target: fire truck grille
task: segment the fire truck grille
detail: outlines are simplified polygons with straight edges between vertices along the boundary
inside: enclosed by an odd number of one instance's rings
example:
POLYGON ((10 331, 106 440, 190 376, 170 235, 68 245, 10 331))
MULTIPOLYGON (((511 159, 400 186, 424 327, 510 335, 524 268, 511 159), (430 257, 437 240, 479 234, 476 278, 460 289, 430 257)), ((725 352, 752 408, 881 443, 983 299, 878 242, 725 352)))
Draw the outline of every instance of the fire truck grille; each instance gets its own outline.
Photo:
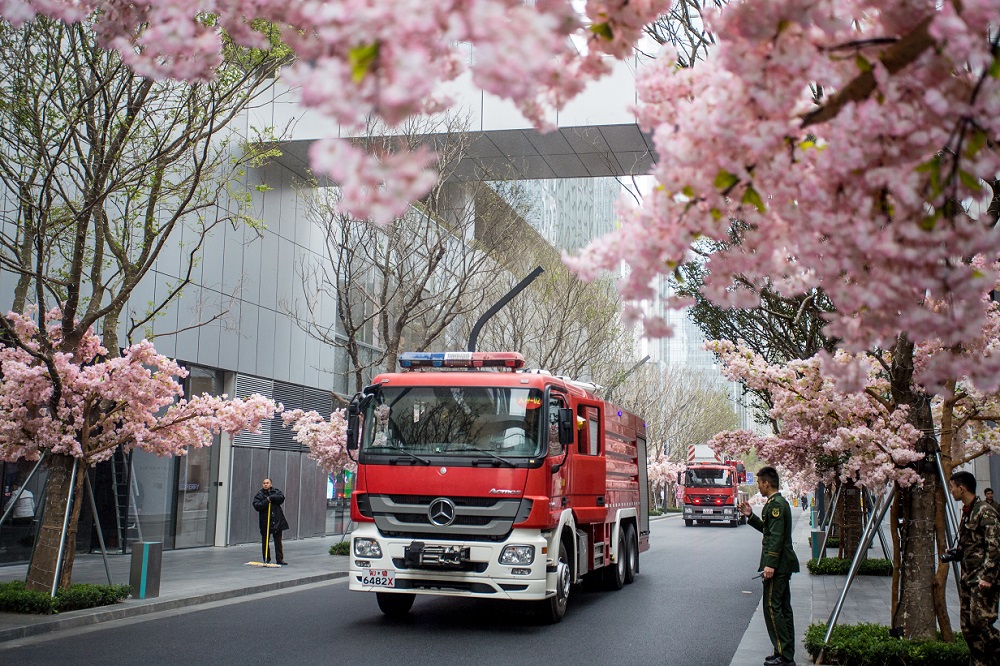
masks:
POLYGON ((369 501, 376 526, 383 535, 396 538, 431 539, 457 539, 475 541, 501 541, 508 535, 515 523, 525 520, 530 512, 531 501, 524 499, 390 495, 370 494, 369 501), (446 500, 443 513, 437 500, 446 500))

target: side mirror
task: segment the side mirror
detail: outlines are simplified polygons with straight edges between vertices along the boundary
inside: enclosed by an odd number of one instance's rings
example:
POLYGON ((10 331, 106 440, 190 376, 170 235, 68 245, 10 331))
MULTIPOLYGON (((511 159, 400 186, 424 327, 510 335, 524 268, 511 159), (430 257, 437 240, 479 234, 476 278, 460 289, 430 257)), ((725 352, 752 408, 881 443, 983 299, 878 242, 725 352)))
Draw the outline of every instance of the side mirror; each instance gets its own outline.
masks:
POLYGON ((359 416, 364 402, 360 393, 354 396, 347 409, 348 416, 347 421, 346 446, 348 451, 356 451, 359 446, 359 416))
POLYGON ((567 446, 573 443, 574 439, 575 421, 573 410, 569 408, 560 408, 558 415, 558 431, 559 441, 562 445, 567 446))

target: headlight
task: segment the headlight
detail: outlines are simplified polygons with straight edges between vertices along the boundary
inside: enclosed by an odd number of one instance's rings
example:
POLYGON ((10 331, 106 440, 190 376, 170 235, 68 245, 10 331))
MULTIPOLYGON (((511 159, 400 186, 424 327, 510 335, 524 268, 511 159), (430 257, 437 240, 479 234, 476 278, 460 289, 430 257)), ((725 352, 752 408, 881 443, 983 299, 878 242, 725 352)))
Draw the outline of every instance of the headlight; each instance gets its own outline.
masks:
POLYGON ((354 553, 356 557, 375 558, 382 558, 382 552, 379 544, 375 539, 363 538, 355 538, 353 544, 354 553))
POLYGON ((534 546, 528 545, 509 545, 504 548, 499 559, 499 564, 510 565, 529 565, 533 563, 535 554, 535 550, 534 546))

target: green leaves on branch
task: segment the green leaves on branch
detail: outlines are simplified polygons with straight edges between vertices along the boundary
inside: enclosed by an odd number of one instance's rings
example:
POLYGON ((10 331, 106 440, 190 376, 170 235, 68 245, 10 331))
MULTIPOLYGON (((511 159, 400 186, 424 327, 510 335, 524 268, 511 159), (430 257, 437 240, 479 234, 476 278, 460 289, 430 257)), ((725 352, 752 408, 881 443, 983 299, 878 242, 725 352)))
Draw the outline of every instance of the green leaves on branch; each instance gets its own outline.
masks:
POLYGON ((751 186, 747 186, 742 199, 742 203, 752 205, 755 207, 758 212, 762 213, 766 211, 766 207, 760 194, 751 186))
POLYGON ((360 83, 369 72, 379 55, 380 45, 377 43, 355 47, 349 51, 348 57, 353 79, 355 83, 360 83))
POLYGON ((719 171, 714 181, 714 185, 719 192, 724 192, 728 190, 738 183, 739 179, 733 174, 723 169, 719 171))
POLYGON ((606 21, 602 23, 595 23, 590 26, 589 30, 596 35, 601 37, 609 41, 613 41, 613 33, 611 27, 606 21))

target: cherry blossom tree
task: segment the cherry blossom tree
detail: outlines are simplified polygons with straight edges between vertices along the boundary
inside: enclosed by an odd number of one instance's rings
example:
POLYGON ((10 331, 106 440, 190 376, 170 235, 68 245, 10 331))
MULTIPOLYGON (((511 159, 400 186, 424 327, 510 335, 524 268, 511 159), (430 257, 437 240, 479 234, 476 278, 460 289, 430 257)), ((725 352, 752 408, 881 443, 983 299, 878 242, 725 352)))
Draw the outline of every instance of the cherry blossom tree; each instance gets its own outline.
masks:
POLYGON ((177 363, 157 353, 150 342, 144 340, 125 349, 120 356, 111 358, 92 329, 86 329, 72 351, 64 351, 62 312, 56 308, 34 320, 35 307, 22 314, 11 312, 2 321, 5 336, 0 346, 0 457, 3 461, 36 460, 45 453, 49 472, 42 524, 27 576, 27 588, 46 592, 70 585, 75 552, 75 534, 83 499, 82 491, 86 469, 110 458, 116 448, 139 449, 161 456, 185 455, 189 449, 211 445, 213 434, 257 430, 262 420, 271 416, 282 407, 259 395, 234 400, 206 395, 184 398, 182 386, 175 380, 188 374, 177 363), (58 556, 67 504, 75 495, 66 535, 61 572, 56 582, 58 556))
POLYGON ((308 457, 316 461, 320 467, 329 473, 356 469, 356 463, 348 454, 346 444, 347 421, 344 415, 344 409, 332 411, 329 420, 325 420, 315 411, 292 410, 282 413, 284 425, 293 429, 295 440, 308 448, 308 457))

